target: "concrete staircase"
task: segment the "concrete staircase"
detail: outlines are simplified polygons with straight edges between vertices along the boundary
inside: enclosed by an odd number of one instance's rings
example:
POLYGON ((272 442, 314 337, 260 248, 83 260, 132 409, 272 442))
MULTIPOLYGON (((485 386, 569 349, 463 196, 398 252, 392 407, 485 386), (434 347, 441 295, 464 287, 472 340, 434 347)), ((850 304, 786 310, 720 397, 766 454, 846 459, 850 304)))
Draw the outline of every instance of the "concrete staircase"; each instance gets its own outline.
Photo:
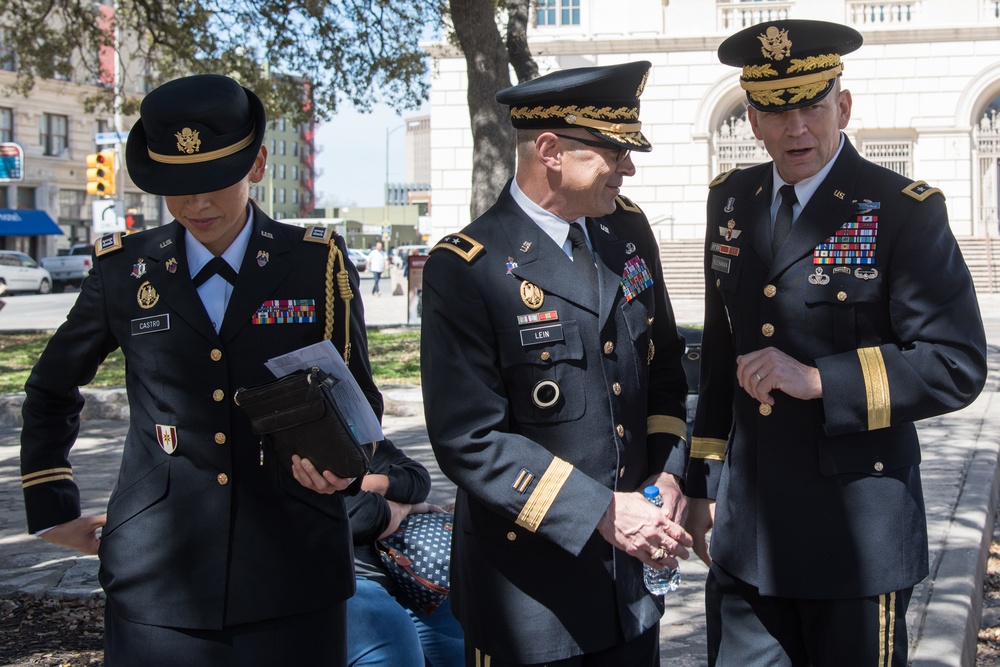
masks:
POLYGON ((1000 238, 985 238, 959 237, 958 240, 961 251, 973 277, 974 283, 978 294, 985 294, 1000 293, 1000 238))
MULTIPOLYGON (((660 241, 661 262, 663 266, 668 293, 675 298, 704 298, 704 270, 703 265, 704 241, 700 239, 660 241)), ((960 248, 972 274, 977 292, 981 294, 1000 293, 1000 238, 982 238, 958 237, 960 248)))

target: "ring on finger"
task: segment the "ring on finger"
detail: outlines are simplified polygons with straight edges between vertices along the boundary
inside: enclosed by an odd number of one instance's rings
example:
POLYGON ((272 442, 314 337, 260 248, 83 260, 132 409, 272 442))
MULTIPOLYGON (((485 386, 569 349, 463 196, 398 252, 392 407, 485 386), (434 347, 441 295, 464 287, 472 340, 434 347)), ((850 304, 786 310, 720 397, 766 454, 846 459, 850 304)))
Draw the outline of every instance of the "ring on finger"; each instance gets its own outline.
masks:
POLYGON ((667 552, 665 548, 661 544, 652 554, 652 559, 657 561, 661 561, 666 556, 667 552))
POLYGON ((758 374, 760 373, 755 372, 753 376, 758 382, 762 381, 762 377, 758 374))

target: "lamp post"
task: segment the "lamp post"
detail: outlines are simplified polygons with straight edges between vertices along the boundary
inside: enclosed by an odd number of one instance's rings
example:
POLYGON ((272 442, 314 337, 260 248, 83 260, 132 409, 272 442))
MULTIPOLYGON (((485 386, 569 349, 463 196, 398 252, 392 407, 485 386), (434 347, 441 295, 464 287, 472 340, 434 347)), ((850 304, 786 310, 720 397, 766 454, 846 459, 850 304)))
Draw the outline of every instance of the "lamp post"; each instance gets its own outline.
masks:
POLYGON ((388 213, 389 201, 389 139, 391 134, 400 129, 408 126, 404 123, 395 127, 386 129, 385 154, 385 170, 384 193, 384 204, 383 227, 387 226, 389 221, 388 213))

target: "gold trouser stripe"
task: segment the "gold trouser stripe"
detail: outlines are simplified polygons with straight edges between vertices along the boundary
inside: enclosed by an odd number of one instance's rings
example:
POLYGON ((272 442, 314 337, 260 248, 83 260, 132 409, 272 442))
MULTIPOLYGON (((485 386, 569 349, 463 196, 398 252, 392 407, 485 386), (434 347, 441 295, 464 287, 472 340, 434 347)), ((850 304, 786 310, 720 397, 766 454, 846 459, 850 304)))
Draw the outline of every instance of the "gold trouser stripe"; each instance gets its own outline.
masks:
POLYGON ((751 92, 777 90, 786 89, 797 86, 806 85, 834 78, 840 74, 844 68, 842 64, 833 68, 826 70, 796 77, 778 79, 774 79, 767 81, 748 81, 741 79, 740 84, 743 89, 751 92))
POLYGON ((690 457, 723 461, 725 460, 725 452, 727 441, 723 439, 696 437, 692 437, 690 457))
POLYGON ((891 404, 889 386, 885 364, 880 348, 874 347, 857 349, 865 383, 868 417, 868 431, 890 427, 891 404))
POLYGON ((652 415, 647 418, 647 435, 662 433, 675 435, 687 443, 687 427, 685 422, 679 418, 665 415, 652 415))
POLYGON ((209 152, 175 156, 160 154, 147 149, 150 158, 157 162, 167 164, 191 164, 205 162, 223 158, 234 154, 247 147, 253 142, 255 135, 255 128, 246 138, 228 147, 209 152))
POLYGON ((879 595, 879 615, 880 619, 879 640, 879 654, 878 667, 890 667, 893 659, 894 645, 894 637, 896 617, 896 592, 879 595))
POLYGON ((532 532, 536 532, 559 492, 573 470, 573 466, 560 458, 555 457, 536 485, 534 490, 528 499, 516 521, 517 525, 521 526, 532 532))
POLYGON ((72 468, 66 467, 63 468, 56 468, 39 471, 27 474, 22 476, 22 488, 28 488, 38 484, 61 480, 73 480, 72 468))
POLYGON ((475 651, 475 667, 490 667, 491 663, 491 656, 487 654, 483 654, 480 649, 476 648, 475 651))

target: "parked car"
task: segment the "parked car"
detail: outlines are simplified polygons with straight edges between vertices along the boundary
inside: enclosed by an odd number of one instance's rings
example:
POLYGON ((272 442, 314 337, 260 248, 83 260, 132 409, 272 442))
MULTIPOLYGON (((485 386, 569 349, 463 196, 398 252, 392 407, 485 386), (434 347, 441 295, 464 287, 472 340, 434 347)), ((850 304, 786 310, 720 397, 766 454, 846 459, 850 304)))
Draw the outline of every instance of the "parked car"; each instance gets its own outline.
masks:
POLYGON ((88 244, 78 244, 71 247, 68 254, 43 258, 41 262, 42 267, 50 272, 52 280, 52 288, 54 292, 63 292, 67 286, 79 288, 83 280, 89 273, 92 267, 92 246, 88 244))
POLYGON ((367 254, 362 251, 355 249, 348 249, 349 258, 355 266, 359 273, 363 272, 367 270, 368 260, 367 254))
POLYGON ((46 294, 51 291, 53 282, 50 273, 39 265, 34 259, 24 253, 17 251, 1 250, 0 255, 0 283, 6 287, 7 293, 22 292, 36 292, 40 294, 46 294))

